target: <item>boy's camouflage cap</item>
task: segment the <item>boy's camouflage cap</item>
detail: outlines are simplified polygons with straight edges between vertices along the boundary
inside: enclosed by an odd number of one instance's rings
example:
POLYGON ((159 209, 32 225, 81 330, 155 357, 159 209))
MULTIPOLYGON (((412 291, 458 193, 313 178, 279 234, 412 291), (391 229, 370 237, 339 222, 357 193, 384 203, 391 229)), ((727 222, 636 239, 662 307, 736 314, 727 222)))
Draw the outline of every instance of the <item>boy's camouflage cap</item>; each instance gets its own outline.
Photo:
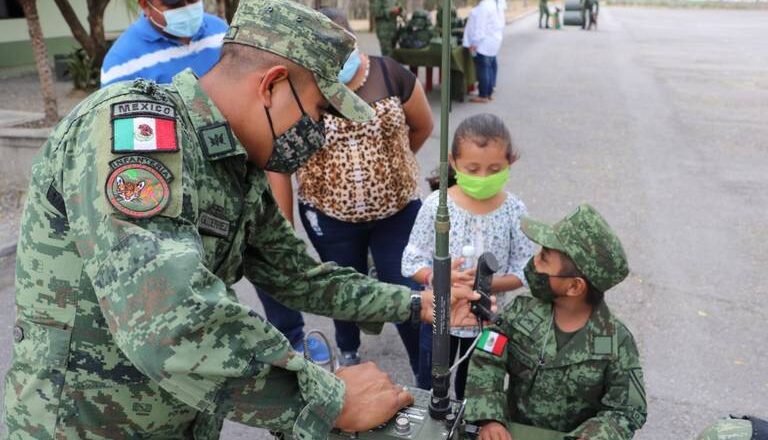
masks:
POLYGON ((551 226, 539 221, 526 217, 522 221, 522 230, 528 238, 541 246, 557 250, 569 256, 582 274, 588 279, 590 283, 603 293, 620 282, 628 275, 629 270, 624 250, 618 238, 604 219, 593 207, 587 204, 582 204, 572 213, 562 220, 551 226))
POLYGON ((373 111, 369 105, 343 84, 338 81, 338 74, 346 60, 355 47, 356 41, 354 35, 334 23, 322 14, 292 0, 240 0, 229 29, 224 38, 224 43, 235 43, 251 46, 283 57, 311 71, 322 93, 333 107, 346 118, 360 122, 367 122, 373 115, 373 111))

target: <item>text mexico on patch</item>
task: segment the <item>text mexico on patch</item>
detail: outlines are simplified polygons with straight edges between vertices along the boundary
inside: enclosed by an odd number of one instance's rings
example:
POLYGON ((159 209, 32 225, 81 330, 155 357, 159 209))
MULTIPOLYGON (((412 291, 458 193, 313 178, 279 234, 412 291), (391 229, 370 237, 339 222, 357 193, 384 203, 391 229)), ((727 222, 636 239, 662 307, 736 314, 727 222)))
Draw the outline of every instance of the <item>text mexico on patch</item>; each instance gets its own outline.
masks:
POLYGON ((112 153, 123 154, 135 152, 151 152, 155 153, 179 151, 176 135, 176 110, 170 105, 153 101, 129 101, 112 104, 111 120, 113 132, 112 141, 112 153))

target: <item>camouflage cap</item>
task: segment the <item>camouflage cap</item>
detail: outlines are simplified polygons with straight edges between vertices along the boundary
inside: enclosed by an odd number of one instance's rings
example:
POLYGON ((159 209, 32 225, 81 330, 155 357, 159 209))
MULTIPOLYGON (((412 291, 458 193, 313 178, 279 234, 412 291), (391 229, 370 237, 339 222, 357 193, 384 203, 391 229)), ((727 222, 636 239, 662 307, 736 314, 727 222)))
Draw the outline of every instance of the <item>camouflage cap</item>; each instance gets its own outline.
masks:
POLYGON ((344 116, 357 122, 367 122, 373 115, 373 111, 369 105, 338 80, 338 74, 357 43, 354 35, 334 23, 322 14, 292 0, 240 0, 229 29, 224 38, 224 43, 235 43, 251 46, 283 57, 312 72, 319 88, 331 105, 344 116))
POLYGON ((622 281, 627 275, 629 271, 625 253, 623 248, 618 238, 604 219, 593 207, 587 204, 582 204, 572 213, 562 220, 551 226, 539 221, 526 217, 522 221, 522 231, 533 241, 542 246, 563 252, 571 258, 578 269, 589 281, 594 287, 604 292, 622 281))
POLYGON ((749 440, 753 439, 753 427, 751 421, 743 419, 723 419, 709 426, 702 432, 698 435, 697 440, 749 440))

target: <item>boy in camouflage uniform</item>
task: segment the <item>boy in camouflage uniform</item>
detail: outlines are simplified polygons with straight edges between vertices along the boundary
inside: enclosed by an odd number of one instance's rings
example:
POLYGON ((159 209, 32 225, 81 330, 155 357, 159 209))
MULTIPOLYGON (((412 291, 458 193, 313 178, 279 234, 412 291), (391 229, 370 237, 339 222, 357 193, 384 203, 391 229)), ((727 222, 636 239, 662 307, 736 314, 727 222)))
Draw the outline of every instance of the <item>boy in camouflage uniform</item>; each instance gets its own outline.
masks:
MULTIPOLYGON (((325 143, 321 114, 327 104, 348 118, 365 122, 372 114, 371 108, 337 80, 339 71, 356 44, 353 36, 320 14, 290 0, 242 0, 225 37, 221 60, 201 79, 186 69, 165 87, 146 80, 116 83, 89 96, 57 125, 35 161, 18 244, 13 360, 5 381, 4 422, 11 439, 128 439, 218 439, 223 418, 284 433, 295 439, 325 439, 333 425, 352 432, 380 425, 413 398, 371 363, 345 369, 333 375, 298 355, 280 332, 238 300, 231 286, 244 276, 288 306, 380 328, 377 323, 428 320, 432 312, 432 293, 414 294, 405 287, 379 283, 352 270, 314 261, 280 212, 266 181, 265 170, 290 174, 325 143)), ((455 323, 470 322, 467 299, 479 296, 456 289, 455 323)))
POLYGON ((746 416, 742 417, 730 416, 729 418, 723 419, 716 422, 709 426, 703 431, 699 435, 695 440, 768 440, 768 421, 752 416, 746 416))
POLYGON ((539 21, 538 26, 540 29, 544 27, 542 24, 542 20, 544 20, 544 24, 547 29, 551 28, 550 27, 550 13, 548 7, 548 0, 539 0, 539 21))
POLYGON ((485 330, 471 359, 466 391, 467 399, 466 420, 481 424, 479 439, 512 439, 506 428, 510 422, 566 433, 565 439, 604 440, 630 439, 646 420, 646 404, 642 372, 637 348, 631 333, 609 310, 603 299, 603 293, 624 279, 629 272, 623 248, 603 218, 591 206, 584 204, 569 216, 552 226, 527 218, 522 221, 522 230, 531 240, 541 245, 543 249, 526 265, 525 274, 532 296, 519 296, 499 313, 503 320, 500 326, 485 330), (504 389, 505 375, 509 375, 508 391, 504 389))

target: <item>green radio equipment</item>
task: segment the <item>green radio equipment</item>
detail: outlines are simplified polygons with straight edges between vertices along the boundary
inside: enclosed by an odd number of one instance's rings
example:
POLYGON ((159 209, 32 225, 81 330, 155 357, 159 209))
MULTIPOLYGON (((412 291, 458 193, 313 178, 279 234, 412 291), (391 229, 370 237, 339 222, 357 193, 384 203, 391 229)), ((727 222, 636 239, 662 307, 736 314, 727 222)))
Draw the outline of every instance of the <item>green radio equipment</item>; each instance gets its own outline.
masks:
MULTIPOLYGON (((440 128, 439 203, 435 222, 436 240, 436 248, 433 257, 433 279, 434 297, 432 387, 431 392, 417 389, 410 390, 414 397, 414 404, 401 410, 388 423, 367 432, 347 433, 335 430, 329 435, 328 440, 357 439, 374 439, 387 440, 391 439, 456 440, 460 437, 459 430, 465 403, 452 400, 450 396, 450 335, 449 330, 451 275, 451 258, 449 252, 449 231, 450 227, 447 203, 448 172, 449 174, 448 151, 451 70, 450 63, 451 14, 442 14, 442 51, 441 70, 443 77, 441 88, 441 113, 440 128)), ((452 0, 442 0, 442 11, 452 11, 452 0)))
MULTIPOLYGON (((450 366, 450 333, 451 257, 449 253, 449 234, 450 226, 447 196, 449 174, 448 149, 451 78, 451 14, 442 14, 441 21, 442 50, 441 69, 443 77, 441 92, 439 187, 439 201, 435 221, 436 245, 433 257, 433 276, 434 304, 432 356, 432 390, 408 389, 414 397, 414 404, 400 410, 389 422, 364 432, 345 432, 335 429, 328 435, 328 440, 368 439, 373 440, 454 440, 475 439, 479 431, 477 426, 465 424, 463 420, 465 401, 457 401, 450 398, 450 373, 463 359, 450 366)), ((474 290, 481 294, 481 298, 471 304, 473 313, 478 317, 478 322, 498 323, 498 316, 492 312, 491 287, 493 275, 498 269, 498 263, 492 253, 486 252, 478 259, 474 290)), ((539 440, 562 440, 562 434, 512 423, 511 431, 515 438, 535 438, 539 440)), ((452 11, 452 0, 442 0, 442 11, 452 11)))

